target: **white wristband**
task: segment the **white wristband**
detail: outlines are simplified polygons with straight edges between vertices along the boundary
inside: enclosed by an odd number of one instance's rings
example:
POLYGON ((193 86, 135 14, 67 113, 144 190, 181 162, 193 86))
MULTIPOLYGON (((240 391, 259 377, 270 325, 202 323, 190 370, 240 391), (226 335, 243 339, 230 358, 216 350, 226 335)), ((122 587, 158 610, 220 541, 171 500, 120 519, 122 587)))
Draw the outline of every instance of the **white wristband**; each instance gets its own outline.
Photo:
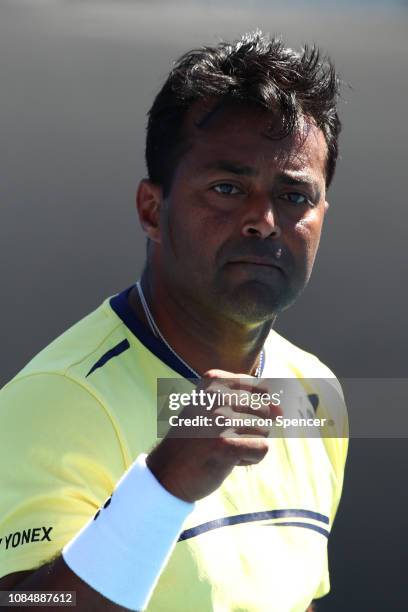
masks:
POLYGON ((111 497, 100 510, 64 548, 61 555, 72 571, 93 588, 110 600, 131 610, 145 610, 159 577, 180 535, 184 521, 194 508, 195 503, 189 503, 174 496, 161 485, 146 465, 146 455, 140 455, 120 480, 111 497))

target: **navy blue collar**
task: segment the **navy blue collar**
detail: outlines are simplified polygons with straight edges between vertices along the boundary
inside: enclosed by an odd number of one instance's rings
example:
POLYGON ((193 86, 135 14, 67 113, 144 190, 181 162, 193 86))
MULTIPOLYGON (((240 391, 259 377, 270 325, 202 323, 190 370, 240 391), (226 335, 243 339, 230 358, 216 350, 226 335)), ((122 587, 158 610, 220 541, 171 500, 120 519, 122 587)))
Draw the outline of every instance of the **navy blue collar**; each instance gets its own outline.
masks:
POLYGON ((187 367, 169 350, 165 344, 143 325, 129 305, 128 300, 129 293, 135 286, 134 284, 120 293, 110 299, 110 305, 117 315, 144 346, 163 362, 176 372, 185 378, 192 379, 197 379, 196 375, 191 369, 187 367))

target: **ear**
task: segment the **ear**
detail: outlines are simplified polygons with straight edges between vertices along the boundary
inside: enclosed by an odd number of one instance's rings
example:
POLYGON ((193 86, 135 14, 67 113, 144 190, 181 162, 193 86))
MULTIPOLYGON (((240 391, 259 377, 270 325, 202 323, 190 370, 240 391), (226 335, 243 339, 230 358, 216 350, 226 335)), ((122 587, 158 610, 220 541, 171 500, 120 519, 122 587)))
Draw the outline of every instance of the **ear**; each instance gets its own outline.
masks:
POLYGON ((324 206, 324 213, 326 214, 328 210, 330 205, 328 201, 325 201, 324 206))
POLYGON ((160 211, 162 200, 162 188, 147 179, 143 179, 139 185, 136 196, 136 202, 140 223, 147 237, 155 242, 160 242, 160 211))

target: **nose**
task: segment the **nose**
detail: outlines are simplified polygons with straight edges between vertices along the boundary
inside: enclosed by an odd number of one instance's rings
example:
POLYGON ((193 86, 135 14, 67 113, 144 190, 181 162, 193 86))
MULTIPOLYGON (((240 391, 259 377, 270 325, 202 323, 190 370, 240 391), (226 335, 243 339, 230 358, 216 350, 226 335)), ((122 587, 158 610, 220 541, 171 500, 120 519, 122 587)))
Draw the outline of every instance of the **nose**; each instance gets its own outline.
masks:
POLYGON ((251 237, 256 236, 262 239, 269 238, 279 238, 282 232, 279 226, 276 211, 274 208, 272 200, 268 197, 261 198, 257 198, 248 209, 242 225, 242 235, 251 237))

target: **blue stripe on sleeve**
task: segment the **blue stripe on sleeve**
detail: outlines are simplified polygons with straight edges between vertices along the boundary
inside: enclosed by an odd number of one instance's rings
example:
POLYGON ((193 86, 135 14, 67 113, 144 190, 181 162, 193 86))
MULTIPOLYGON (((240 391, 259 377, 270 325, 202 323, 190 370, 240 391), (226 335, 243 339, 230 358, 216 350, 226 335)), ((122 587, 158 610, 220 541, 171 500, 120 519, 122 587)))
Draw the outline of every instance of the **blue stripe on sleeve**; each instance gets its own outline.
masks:
POLYGON ((129 340, 125 339, 109 350, 95 363, 89 371, 86 376, 87 378, 91 374, 97 369, 103 366, 111 359, 121 354, 125 351, 130 347, 129 340))

